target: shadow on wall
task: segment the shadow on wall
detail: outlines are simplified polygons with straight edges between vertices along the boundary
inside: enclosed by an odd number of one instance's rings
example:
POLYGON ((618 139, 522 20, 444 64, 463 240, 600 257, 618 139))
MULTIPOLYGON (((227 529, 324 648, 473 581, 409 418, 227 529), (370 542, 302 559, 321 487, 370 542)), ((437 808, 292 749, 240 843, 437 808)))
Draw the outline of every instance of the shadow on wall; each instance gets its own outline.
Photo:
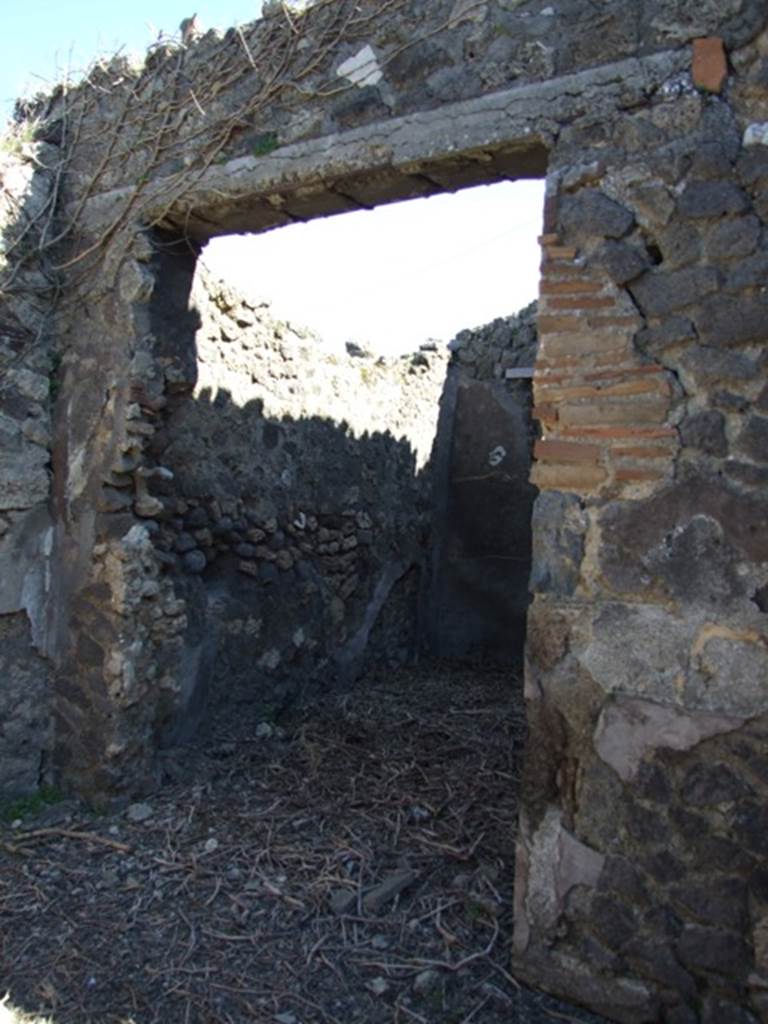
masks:
POLYGON ((176 639, 179 704, 167 710, 163 740, 171 743, 192 735, 206 706, 247 704, 264 717, 310 686, 322 689, 348 681, 375 662, 396 667, 425 652, 455 655, 488 653, 509 661, 520 657, 527 591, 530 509, 524 509, 528 546, 510 573, 509 526, 510 477, 507 466, 487 473, 468 508, 454 477, 468 470, 474 429, 516 448, 526 462, 523 478, 527 488, 528 434, 516 440, 521 418, 520 406, 503 393, 503 384, 446 380, 447 354, 429 350, 392 360, 329 353, 311 333, 272 319, 268 306, 195 273, 196 252, 174 240, 160 239, 156 259, 157 282, 151 308, 154 374, 134 397, 157 425, 144 450, 152 462, 144 508, 157 554, 187 610, 183 639, 176 639), (461 571, 444 573, 435 563, 447 552, 455 567, 457 542, 462 546, 461 571), (428 626, 427 609, 435 610, 455 637, 446 650, 445 631, 428 626), (445 472, 451 480, 448 526, 433 510, 444 508, 445 472), (456 530, 457 520, 470 516, 472 525, 456 530))
POLYGON ((278 709, 308 685, 323 688, 348 680, 371 663, 401 664, 414 659, 421 643, 420 621, 428 546, 431 477, 429 416, 435 421, 446 359, 422 355, 383 364, 370 358, 332 355, 309 333, 272 319, 267 303, 249 301, 222 284, 195 274, 195 254, 188 247, 164 241, 157 252, 157 283, 152 304, 153 363, 163 373, 148 383, 138 401, 155 410, 155 432, 144 447, 153 464, 146 508, 157 554, 186 604, 186 626, 177 664, 182 705, 169 710, 164 739, 170 743, 191 734, 206 704, 248 703, 262 715, 278 709))

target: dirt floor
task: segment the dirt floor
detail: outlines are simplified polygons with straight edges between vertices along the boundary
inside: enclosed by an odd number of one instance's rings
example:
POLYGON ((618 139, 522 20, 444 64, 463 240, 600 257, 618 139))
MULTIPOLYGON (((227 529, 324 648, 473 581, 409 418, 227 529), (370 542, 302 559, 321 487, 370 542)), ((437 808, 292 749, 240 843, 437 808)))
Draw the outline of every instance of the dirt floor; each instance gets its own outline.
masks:
POLYGON ((48 1015, 55 1024, 412 1024, 491 1024, 572 1020, 595 1022, 599 1019, 522 988, 509 973, 517 777, 524 726, 520 685, 503 671, 468 665, 435 665, 365 678, 346 694, 298 708, 275 724, 251 719, 246 706, 230 707, 195 744, 165 757, 166 783, 158 793, 106 816, 92 816, 71 802, 54 805, 32 819, 0 828, 0 993, 25 1012, 48 1015))

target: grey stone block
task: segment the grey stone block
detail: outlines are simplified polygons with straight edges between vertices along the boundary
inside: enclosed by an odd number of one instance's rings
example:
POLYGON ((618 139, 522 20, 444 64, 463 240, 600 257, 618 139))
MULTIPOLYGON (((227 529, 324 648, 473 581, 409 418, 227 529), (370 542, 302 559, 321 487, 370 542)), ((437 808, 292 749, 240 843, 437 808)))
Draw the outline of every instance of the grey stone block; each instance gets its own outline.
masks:
POLYGON ((728 445, 725 434, 725 418, 722 413, 714 410, 706 410, 687 417, 682 423, 680 429, 681 440, 684 446, 695 448, 707 454, 717 456, 725 456, 728 451, 728 445))
POLYGON ((649 316, 663 316, 686 307, 699 305, 704 297, 716 291, 720 283, 720 275, 717 269, 713 267, 697 266, 669 272, 659 269, 650 271, 631 284, 630 291, 635 301, 643 312, 649 316))
POLYGON ((562 223, 569 237, 600 236, 611 239, 619 239, 628 233, 635 221, 634 214, 624 206, 610 198, 599 190, 588 188, 562 201, 561 216, 562 223))
POLYGON ((678 201, 678 211, 683 217, 696 218, 713 218, 741 213, 747 210, 750 205, 747 195, 736 185, 731 182, 716 182, 705 181, 690 183, 684 190, 678 201))
POLYGON ((747 420, 738 438, 737 448, 749 458, 759 462, 768 463, 768 417, 752 415, 747 420))

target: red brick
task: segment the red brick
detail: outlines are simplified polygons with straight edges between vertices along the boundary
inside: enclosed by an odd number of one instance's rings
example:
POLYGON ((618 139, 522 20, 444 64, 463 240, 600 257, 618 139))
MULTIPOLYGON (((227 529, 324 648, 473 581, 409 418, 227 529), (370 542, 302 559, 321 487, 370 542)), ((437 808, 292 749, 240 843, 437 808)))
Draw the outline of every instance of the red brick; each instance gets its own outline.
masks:
POLYGON ((557 262, 557 263, 542 264, 540 279, 542 282, 547 281, 558 281, 560 282, 575 279, 584 279, 584 267, 579 262, 557 262))
POLYGON ((576 293, 593 293, 601 291, 604 286, 603 282, 580 278, 569 278, 558 280, 542 280, 540 287, 540 294, 576 293))
POLYGON ((649 459, 668 458, 672 451, 671 445, 666 444, 661 445, 647 445, 643 446, 637 445, 628 447, 614 448, 611 453, 617 458, 628 459, 649 459))
POLYGON ((579 464, 535 463, 532 470, 531 480, 534 485, 542 489, 573 490, 583 492, 593 489, 606 481, 607 474, 604 468, 595 464, 579 464))
POLYGON ((633 426, 605 425, 596 426, 585 424, 561 428, 561 433, 565 436, 571 437, 619 439, 634 438, 677 438, 677 430, 672 427, 654 427, 634 425, 633 426))
POLYGON ((587 321, 590 327, 597 329, 608 327, 625 327, 633 332, 639 329, 642 325, 641 319, 635 315, 602 316, 588 317, 587 321))
MULTIPOLYGON (((621 371, 621 377, 660 374, 665 372, 661 366, 649 364, 629 368, 621 371)), ((592 371, 584 374, 584 380, 592 380, 603 379, 618 376, 616 370, 603 370, 599 371, 592 371)))
POLYGON ((727 78, 728 71, 725 51, 722 39, 718 37, 702 37, 693 41, 692 69, 693 85, 710 93, 720 93, 727 78))
POLYGON ((618 482, 645 482, 658 480, 663 478, 666 475, 663 469, 656 470, 644 469, 622 468, 616 468, 614 475, 614 479, 618 482))
POLYGON ((538 314, 537 319, 538 331, 540 335, 547 333, 559 333, 579 330, 583 328, 583 322, 580 318, 563 316, 548 316, 545 314, 538 314))
POLYGON ((541 338, 540 347, 541 356, 549 360, 561 356, 589 356, 608 351, 627 350, 626 341, 621 337, 617 339, 615 333, 610 331, 605 333, 592 332, 553 334, 547 333, 541 338))
MULTIPOLYGON (((612 373, 623 373, 626 368, 630 368, 635 355, 626 343, 619 348, 607 352, 589 356, 589 363, 596 367, 610 367, 612 373)), ((559 371, 565 369, 571 369, 576 373, 582 373, 585 368, 585 360, 588 358, 583 355, 575 355, 573 356, 561 356, 551 359, 541 356, 537 358, 536 368, 539 375, 552 370, 559 371)))
POLYGON ((569 386, 559 381, 550 381, 547 377, 536 381, 536 394, 548 401, 564 401, 576 399, 591 399, 600 400, 612 397, 623 397, 637 395, 669 395, 669 386, 665 379, 652 379, 643 377, 627 380, 619 380, 610 384, 573 383, 569 386))
MULTIPOLYGON (((663 368, 654 365, 640 366, 612 367, 600 370, 582 369, 579 373, 570 368, 566 370, 560 365, 537 362, 535 378, 536 382, 547 387, 551 383, 559 383, 565 380, 573 384, 605 380, 617 383, 637 376, 644 377, 659 375, 664 373, 663 368)), ((578 365, 583 366, 581 359, 578 365)))
POLYGON ((575 247, 556 245, 549 245, 544 247, 544 258, 546 266, 546 261, 555 260, 575 260, 578 251, 575 247))
POLYGON ((587 310, 616 307, 616 299, 612 297, 604 298, 589 296, 571 298, 555 297, 547 300, 547 308, 554 310, 587 310))
POLYGON ((534 457, 539 461, 570 463, 595 463, 599 461, 604 450, 599 446, 591 444, 582 444, 575 442, 559 440, 547 440, 537 440, 534 447, 534 457))
POLYGON ((662 424, 666 418, 669 410, 669 404, 667 400, 653 397, 651 400, 622 402, 600 400, 578 404, 565 403, 558 408, 559 421, 565 426, 631 425, 638 424, 662 424))

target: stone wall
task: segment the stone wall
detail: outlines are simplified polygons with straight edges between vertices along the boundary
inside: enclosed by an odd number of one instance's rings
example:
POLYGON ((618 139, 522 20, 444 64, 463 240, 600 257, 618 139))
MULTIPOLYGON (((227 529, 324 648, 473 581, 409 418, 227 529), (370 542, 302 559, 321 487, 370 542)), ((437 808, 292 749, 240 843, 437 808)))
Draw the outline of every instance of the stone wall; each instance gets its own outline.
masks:
MULTIPOLYGON (((40 101, 38 138, 53 145, 66 138, 66 173, 53 177, 59 226, 55 281, 62 298, 54 334, 61 365, 52 455, 53 501, 41 510, 42 483, 5 552, 31 551, 29 585, 15 587, 8 614, 25 614, 56 663, 54 772, 65 784, 97 800, 152 780, 153 738, 179 701, 178 662, 195 609, 180 599, 149 524, 163 498, 151 445, 175 401, 195 386, 194 308, 185 313, 198 246, 213 234, 250 230, 482 182, 548 173, 534 414, 542 431, 535 448, 532 583, 534 598, 528 617, 526 682, 530 725, 517 859, 516 974, 624 1021, 750 1021, 767 1012, 764 729, 767 710, 765 387, 768 13, 762 0, 641 0, 631 5, 542 0, 335 1, 313 5, 302 20, 274 6, 265 21, 195 45, 158 48, 143 68, 99 67, 81 88, 40 101), (49 594, 32 615, 25 593, 49 594), (134 481, 127 507, 118 503, 127 475, 134 481)), ((40 359, 32 306, 14 309, 4 294, 3 321, 31 328, 17 352, 22 361, 40 359)), ((13 387, 33 386, 31 420, 41 420, 36 363, 13 387)), ((43 274, 49 250, 43 239, 25 269, 43 274)), ((29 453, 27 446, 10 427, 10 449, 29 453)), ((46 472, 44 446, 27 459, 46 472)))
MULTIPOLYGON (((195 379, 187 393, 178 377, 146 451, 156 464, 148 481, 147 506, 158 556, 187 604, 189 623, 184 635, 182 707, 174 709, 172 734, 187 733, 195 722, 183 713, 186 707, 199 708, 210 685, 214 702, 238 700, 275 711, 302 686, 329 687, 354 675, 371 659, 393 663, 416 656, 422 591, 418 577, 426 570, 432 483, 429 468, 448 353, 435 350, 397 358, 377 358, 349 345, 350 351, 333 351, 310 331, 274 319, 267 301, 242 297, 199 270, 188 302, 200 324, 194 335, 195 379), (373 629, 381 617, 399 625, 398 630, 373 629)), ((124 505, 135 500, 130 488, 115 499, 124 505)))
POLYGON ((56 366, 50 323, 50 282, 45 266, 37 261, 37 250, 51 210, 57 152, 53 146, 31 141, 21 129, 8 135, 0 147, 0 283, 3 292, 0 313, 0 680, 0 786, 14 793, 30 793, 48 779, 52 714, 49 664, 37 653, 45 650, 46 607, 52 526, 48 501, 50 486, 51 407, 55 396, 56 366))
POLYGON ((529 615, 527 688, 531 731, 518 862, 517 956, 528 976, 558 985, 622 1020, 748 1020, 747 1008, 765 1015, 765 840, 758 835, 765 805, 764 745, 768 706, 768 653, 764 593, 768 562, 765 532, 767 447, 757 440, 764 428, 768 307, 765 293, 767 148, 757 144, 747 111, 768 52, 765 35, 759 45, 725 55, 721 40, 695 41, 690 73, 674 80, 647 105, 606 123, 589 122, 566 132, 551 165, 545 234, 534 414, 543 426, 532 480, 542 489, 534 511, 534 602, 529 615))
POLYGON ((516 316, 497 320, 483 327, 460 332, 450 345, 453 354, 445 389, 436 456, 433 567, 429 606, 431 651, 442 656, 469 656, 500 660, 521 669, 531 562, 531 518, 535 488, 529 483, 534 435, 532 416, 532 381, 536 350, 536 307, 534 303, 516 316))

